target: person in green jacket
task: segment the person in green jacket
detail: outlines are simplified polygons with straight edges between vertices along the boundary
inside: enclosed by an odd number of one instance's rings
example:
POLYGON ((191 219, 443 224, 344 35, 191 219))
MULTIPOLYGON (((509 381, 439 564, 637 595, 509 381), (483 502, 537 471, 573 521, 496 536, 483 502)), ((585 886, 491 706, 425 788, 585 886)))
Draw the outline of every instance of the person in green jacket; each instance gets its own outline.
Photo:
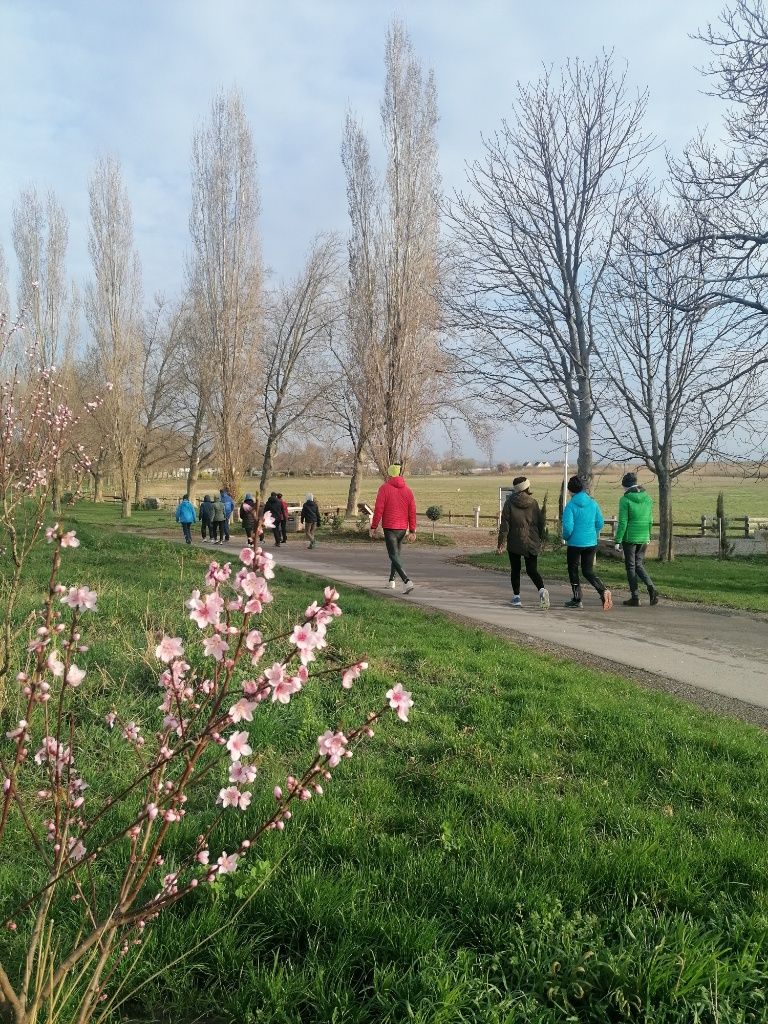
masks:
POLYGON ((648 590, 651 605, 658 605, 658 594, 644 564, 646 549, 650 539, 653 522, 653 505, 651 497, 638 483, 636 473, 626 473, 620 482, 626 490, 619 503, 619 512, 615 538, 616 546, 623 549, 626 572, 631 596, 622 603, 628 606, 637 607, 640 603, 638 592, 638 578, 645 584, 648 590))
POLYGON ((220 495, 214 497, 213 506, 213 515, 211 525, 211 534, 213 538, 213 543, 222 544, 225 538, 226 514, 226 508, 220 495))

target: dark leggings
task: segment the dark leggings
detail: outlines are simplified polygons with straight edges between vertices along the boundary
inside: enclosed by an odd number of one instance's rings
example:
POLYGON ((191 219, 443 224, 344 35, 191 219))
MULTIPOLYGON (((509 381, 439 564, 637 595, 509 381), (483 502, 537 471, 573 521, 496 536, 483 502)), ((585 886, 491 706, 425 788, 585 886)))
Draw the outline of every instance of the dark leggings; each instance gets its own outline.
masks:
POLYGON ((404 583, 409 582, 409 578, 400 561, 400 553, 401 545, 407 531, 404 529, 400 530, 384 529, 384 535, 387 551, 391 564, 390 581, 394 581, 396 573, 404 583))
POLYGON ((631 593, 635 597, 638 589, 638 578, 645 584, 649 591, 655 589, 652 580, 644 566, 644 561, 647 545, 629 543, 625 541, 622 545, 623 549, 626 573, 631 593))
POLYGON ((508 550, 511 570, 510 574, 512 587, 514 595, 518 596, 520 592, 521 568, 521 564, 524 557, 526 573, 539 591, 544 588, 544 583, 542 578, 538 571, 536 555, 528 555, 522 556, 513 552, 508 550))
POLYGON ((210 536, 215 541, 224 541, 224 521, 213 521, 210 526, 210 536))
POLYGON ((594 572, 595 555, 597 550, 596 546, 590 547, 579 547, 567 546, 567 563, 569 580, 573 588, 580 587, 579 564, 581 565, 581 571, 584 577, 602 597, 606 589, 602 581, 594 572))
POLYGON ((213 526, 212 521, 208 519, 203 518, 200 520, 201 528, 201 535, 202 539, 206 539, 207 535, 214 539, 213 526))

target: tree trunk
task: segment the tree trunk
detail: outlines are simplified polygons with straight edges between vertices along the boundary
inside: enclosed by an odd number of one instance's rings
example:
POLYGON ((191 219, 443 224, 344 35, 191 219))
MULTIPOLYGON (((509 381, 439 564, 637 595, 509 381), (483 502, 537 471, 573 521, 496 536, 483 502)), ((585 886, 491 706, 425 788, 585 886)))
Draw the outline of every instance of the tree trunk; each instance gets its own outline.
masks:
POLYGON ((259 496, 262 500, 266 492, 266 487, 271 477, 274 446, 274 438, 270 435, 267 440, 264 452, 262 468, 259 485, 259 496))
POLYGON ((659 520, 660 526, 659 537, 658 560, 663 561, 674 561, 673 526, 672 507, 671 478, 667 472, 662 471, 657 474, 659 493, 659 520))
POLYGON ((129 495, 123 495, 121 502, 121 515, 124 519, 131 516, 131 503, 129 495))
POLYGON ((591 413, 575 424, 579 447, 577 462, 577 472, 583 483, 585 490, 591 493, 593 474, 592 420, 591 413))
POLYGON ((54 514, 59 514, 61 511, 62 476, 59 462, 57 462, 54 468, 52 479, 51 496, 51 506, 54 514))
POLYGON ((104 488, 103 474, 100 468, 98 466, 93 473, 94 486, 93 499, 94 503, 99 503, 103 502, 104 498, 103 494, 104 488))
POLYGON ((349 488, 346 509, 346 515, 350 517, 356 514, 359 497, 360 483, 362 475, 363 461, 363 445, 361 441, 356 448, 354 454, 352 472, 349 488))
MULTIPOLYGON (((200 462, 200 452, 201 448, 205 415, 205 407, 202 401, 198 402, 192 434, 190 441, 190 461, 187 482, 187 492, 192 500, 199 476, 200 462)), ((233 495, 235 492, 230 491, 233 495)))
POLYGON ((141 503, 143 496, 143 475, 141 470, 137 469, 134 480, 134 503, 138 505, 141 503))

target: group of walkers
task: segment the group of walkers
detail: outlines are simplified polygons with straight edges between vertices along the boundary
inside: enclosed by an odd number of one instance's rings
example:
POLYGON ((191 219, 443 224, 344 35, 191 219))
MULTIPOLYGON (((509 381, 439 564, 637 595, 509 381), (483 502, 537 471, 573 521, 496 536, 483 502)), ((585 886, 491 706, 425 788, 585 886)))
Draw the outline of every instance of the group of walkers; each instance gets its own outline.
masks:
MULTIPOLYGON (((188 494, 184 495, 176 509, 175 518, 182 528, 184 539, 187 544, 192 544, 192 526, 200 519, 201 539, 205 542, 220 544, 230 540, 230 528, 236 504, 227 490, 222 488, 214 499, 206 493, 196 513, 188 494)), ((247 493, 239 507, 238 515, 250 545, 255 536, 260 543, 264 538, 264 516, 269 513, 274 524, 271 528, 277 547, 286 542, 289 507, 282 494, 273 491, 261 507, 251 493, 247 493)), ((301 510, 300 517, 310 550, 316 546, 315 531, 321 520, 319 509, 312 493, 308 493, 301 510)))
MULTIPOLYGON (((529 479, 521 475, 513 480, 513 488, 502 509, 497 545, 499 555, 506 549, 509 557, 513 607, 522 607, 520 594, 522 566, 537 589, 540 608, 550 608, 550 596, 537 565, 547 531, 543 512, 533 496, 529 479)), ((583 607, 582 577, 595 589, 606 612, 613 608, 612 594, 594 570, 599 536, 605 521, 599 505, 588 493, 580 476, 571 476, 567 486, 570 497, 562 512, 562 538, 566 546, 566 564, 572 595, 564 607, 577 610, 583 607)), ((658 604, 658 594, 643 563, 654 520, 651 496, 639 485, 635 473, 626 473, 622 479, 623 494, 620 500, 615 539, 616 549, 622 549, 631 596, 622 603, 628 606, 640 606, 639 583, 646 585, 651 605, 658 604)), ((379 487, 369 529, 372 539, 382 525, 390 569, 387 587, 394 589, 399 577, 406 595, 415 588, 402 562, 402 543, 416 540, 416 506, 413 492, 404 480, 400 463, 389 466, 387 481, 379 487)), ((273 491, 261 506, 248 492, 239 508, 239 516, 249 543, 263 540, 265 515, 270 514, 275 545, 286 543, 289 508, 281 493, 273 491)), ((198 509, 202 539, 219 544, 228 541, 235 504, 227 489, 221 489, 216 499, 206 494, 198 509)), ((315 532, 322 518, 312 492, 307 494, 299 515, 310 550, 316 546, 315 532)), ((176 520, 181 524, 187 545, 192 542, 191 527, 198 518, 187 494, 176 509, 176 520)))
MULTIPOLYGON (((513 479, 513 490, 503 506, 497 544, 499 555, 506 548, 509 557, 513 607, 521 607, 520 588, 522 562, 529 577, 538 591, 540 608, 550 608, 550 595, 538 570, 538 559, 545 537, 545 521, 527 478, 521 476, 513 479)), ((562 538, 566 546, 566 563, 573 596, 564 604, 567 609, 583 608, 582 576, 598 593, 604 610, 608 611, 613 607, 612 593, 595 572, 595 560, 600 532, 605 524, 599 504, 588 494, 580 476, 572 476, 568 482, 568 491, 571 497, 563 509, 562 538)), ((622 603, 634 607, 640 606, 639 580, 647 587, 651 606, 658 604, 658 594, 644 565, 644 560, 653 522, 653 509, 651 496, 639 485, 635 473, 626 473, 622 479, 623 494, 620 500, 615 540, 616 549, 622 549, 631 597, 622 603)))

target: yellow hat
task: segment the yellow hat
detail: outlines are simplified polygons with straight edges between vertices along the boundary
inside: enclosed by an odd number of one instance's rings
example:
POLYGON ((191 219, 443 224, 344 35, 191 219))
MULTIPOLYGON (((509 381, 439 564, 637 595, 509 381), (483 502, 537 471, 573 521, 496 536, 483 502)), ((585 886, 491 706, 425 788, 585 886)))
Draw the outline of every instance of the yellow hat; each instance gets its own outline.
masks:
POLYGON ((388 467, 388 477, 396 477, 401 475, 402 466, 398 464, 393 464, 388 467))

